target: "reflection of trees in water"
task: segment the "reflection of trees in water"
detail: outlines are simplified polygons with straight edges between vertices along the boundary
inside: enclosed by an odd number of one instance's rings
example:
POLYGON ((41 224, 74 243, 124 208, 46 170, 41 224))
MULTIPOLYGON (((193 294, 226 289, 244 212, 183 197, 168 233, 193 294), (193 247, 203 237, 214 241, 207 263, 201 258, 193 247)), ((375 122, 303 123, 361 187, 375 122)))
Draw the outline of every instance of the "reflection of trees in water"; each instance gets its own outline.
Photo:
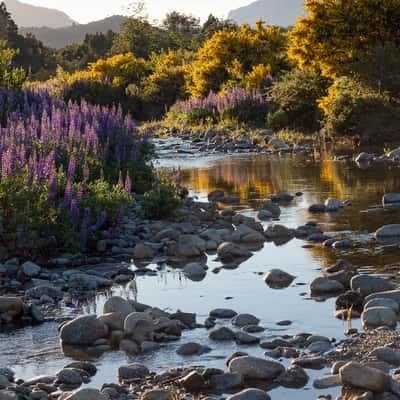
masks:
MULTIPOLYGON (((326 157, 318 161, 312 156, 297 156, 271 157, 263 155, 251 155, 243 157, 231 157, 213 162, 209 167, 183 170, 183 183, 192 189, 206 194, 213 190, 222 189, 229 194, 240 195, 241 199, 255 209, 259 206, 259 201, 268 197, 273 193, 288 192, 293 193, 297 191, 305 192, 302 200, 305 207, 313 203, 322 202, 329 197, 336 197, 343 200, 348 199, 353 200, 353 206, 336 216, 325 214, 309 217, 325 224, 324 228, 333 231, 351 230, 360 233, 371 233, 384 224, 400 222, 399 216, 397 212, 382 215, 360 214, 360 211, 379 203, 383 194, 390 192, 400 192, 400 169, 377 164, 366 170, 359 169, 354 162, 338 162, 326 157)), ((375 255, 373 251, 367 252, 353 251, 344 254, 346 258, 358 265, 393 263, 395 255, 387 254, 375 255)), ((312 257, 322 261, 326 266, 334 263, 343 253, 320 246, 309 249, 312 257)), ((293 208, 293 212, 299 211, 293 208)))

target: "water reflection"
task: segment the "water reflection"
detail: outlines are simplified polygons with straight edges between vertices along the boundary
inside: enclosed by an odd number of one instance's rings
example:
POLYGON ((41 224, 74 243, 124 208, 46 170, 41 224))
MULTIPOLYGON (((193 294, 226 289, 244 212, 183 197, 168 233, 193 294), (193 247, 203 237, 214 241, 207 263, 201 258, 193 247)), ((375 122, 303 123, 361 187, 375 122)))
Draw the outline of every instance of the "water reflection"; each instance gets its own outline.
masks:
POLYGON ((346 251, 337 251, 318 246, 308 249, 314 258, 322 261, 325 267, 344 256, 357 265, 372 265, 380 267, 397 262, 400 251, 396 247, 392 252, 380 251, 373 237, 373 233, 382 225, 399 222, 399 210, 388 210, 383 213, 363 213, 367 208, 380 204, 383 194, 391 192, 400 192, 400 171, 398 167, 375 164, 366 169, 360 169, 352 161, 334 161, 328 157, 320 159, 313 156, 289 156, 272 158, 264 155, 245 155, 216 160, 200 162, 196 166, 182 164, 183 183, 196 195, 203 199, 209 191, 222 189, 230 195, 239 195, 250 216, 259 208, 264 200, 274 193, 291 193, 302 192, 303 196, 295 199, 293 203, 285 206, 281 221, 293 228, 308 219, 315 219, 323 226, 323 230, 339 236, 350 237, 356 242, 356 248, 346 251), (341 200, 351 200, 353 205, 339 213, 314 215, 308 214, 307 209, 311 204, 324 202, 327 197, 335 197, 341 200))

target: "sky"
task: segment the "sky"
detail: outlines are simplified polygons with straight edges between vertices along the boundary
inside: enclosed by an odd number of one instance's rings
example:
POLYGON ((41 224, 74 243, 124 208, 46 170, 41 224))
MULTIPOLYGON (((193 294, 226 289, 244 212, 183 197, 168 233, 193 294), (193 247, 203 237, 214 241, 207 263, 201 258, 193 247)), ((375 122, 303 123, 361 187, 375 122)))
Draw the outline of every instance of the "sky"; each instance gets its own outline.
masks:
MULTIPOLYGON (((59 9, 67 13, 71 18, 80 23, 85 23, 96 20, 115 14, 126 14, 127 7, 133 0, 33 0, 22 0, 22 2, 40 6, 59 9)), ((146 0, 146 5, 147 13, 151 19, 162 19, 165 14, 172 10, 176 10, 197 16, 204 19, 211 13, 220 18, 226 17, 229 11, 252 2, 251 0, 153 0, 146 0)))

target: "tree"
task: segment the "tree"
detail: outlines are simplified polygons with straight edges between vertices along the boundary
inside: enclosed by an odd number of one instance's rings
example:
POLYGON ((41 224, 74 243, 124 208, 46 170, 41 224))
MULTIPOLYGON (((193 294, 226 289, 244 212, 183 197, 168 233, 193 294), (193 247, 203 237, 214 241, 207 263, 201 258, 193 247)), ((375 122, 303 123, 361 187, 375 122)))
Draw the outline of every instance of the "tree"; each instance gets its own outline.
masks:
POLYGON ((13 68, 12 63, 14 58, 18 53, 18 51, 13 49, 8 48, 6 43, 4 40, 0 40, 0 88, 7 88, 11 89, 13 88, 20 87, 24 81, 26 77, 25 71, 21 68, 13 68))
POLYGON ((342 75, 359 74, 362 80, 366 81, 374 76, 376 86, 386 86, 389 80, 383 78, 389 74, 396 74, 395 70, 399 59, 400 37, 400 0, 306 0, 307 16, 300 19, 289 35, 289 57, 302 69, 320 70, 324 76, 334 78, 342 75), (374 65, 375 72, 371 73, 372 61, 374 65))
POLYGON ((191 81, 187 87, 193 96, 207 96, 210 91, 219 92, 223 87, 236 86, 247 86, 247 79, 250 73, 260 81, 259 72, 263 71, 267 74, 266 78, 277 73, 286 67, 285 52, 286 39, 280 28, 270 26, 264 27, 261 20, 255 29, 245 25, 234 31, 217 31, 198 51, 195 62, 191 66, 191 81))
POLYGON ((201 37, 203 41, 207 40, 213 36, 217 32, 222 30, 233 31, 238 29, 238 25, 234 21, 230 20, 226 20, 220 19, 211 14, 210 14, 207 19, 204 23, 201 30, 201 37))

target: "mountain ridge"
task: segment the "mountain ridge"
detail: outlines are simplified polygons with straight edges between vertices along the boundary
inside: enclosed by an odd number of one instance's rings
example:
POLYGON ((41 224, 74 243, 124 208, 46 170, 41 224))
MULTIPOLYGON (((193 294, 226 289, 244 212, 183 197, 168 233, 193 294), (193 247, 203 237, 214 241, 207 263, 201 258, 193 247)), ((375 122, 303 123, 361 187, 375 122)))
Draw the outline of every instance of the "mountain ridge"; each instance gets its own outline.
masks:
POLYGON ((80 43, 85 39, 86 34, 105 33, 110 30, 115 32, 119 31, 122 23, 128 18, 120 15, 116 15, 100 20, 91 22, 87 24, 74 24, 70 26, 58 28, 38 27, 31 27, 19 29, 22 34, 32 33, 37 39, 43 42, 46 46, 57 49, 76 43, 80 43))
POLYGON ((260 19, 265 20, 268 24, 286 27, 294 24, 297 18, 304 14, 304 0, 257 0, 247 5, 231 11, 228 13, 228 18, 240 24, 246 23, 253 25, 260 19))
POLYGON ((31 5, 17 0, 3 0, 7 9, 16 23, 20 27, 26 27, 33 26, 38 27, 47 26, 53 28, 58 28, 72 25, 76 22, 65 13, 56 9, 49 8, 31 5))

